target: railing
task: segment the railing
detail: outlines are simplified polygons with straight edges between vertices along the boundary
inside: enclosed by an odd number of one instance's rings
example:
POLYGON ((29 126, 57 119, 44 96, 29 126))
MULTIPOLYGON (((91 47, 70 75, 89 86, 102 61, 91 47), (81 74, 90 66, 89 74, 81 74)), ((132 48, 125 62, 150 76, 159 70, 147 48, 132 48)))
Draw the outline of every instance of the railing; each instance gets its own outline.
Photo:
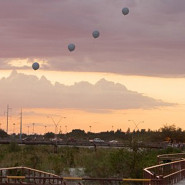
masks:
POLYGON ((21 184, 34 185, 32 184, 43 185, 41 184, 49 185, 53 184, 54 185, 71 185, 75 184, 82 185, 109 185, 111 184, 116 185, 132 183, 136 183, 138 185, 142 184, 142 182, 153 182, 151 183, 158 181, 158 179, 139 179, 119 178, 92 178, 72 177, 63 177, 50 173, 25 167, 13 167, 9 168, 1 168, 0 171, 0 185, 8 185, 6 184, 13 185, 17 185, 21 184))
POLYGON ((157 158, 158 164, 160 164, 164 162, 171 162, 179 160, 185 159, 185 153, 176 153, 174 154, 168 154, 158 155, 157 158))
POLYGON ((108 185, 112 184, 116 185, 121 184, 133 183, 148 185, 172 185, 180 181, 185 178, 185 159, 177 161, 163 164, 161 164, 150 167, 144 169, 143 179, 116 178, 92 178, 70 177, 63 177, 50 173, 37 170, 31 168, 23 167, 1 168, 0 171, 0 185, 10 184, 14 185, 23 184, 31 185, 35 184, 42 185, 40 184, 66 185, 70 184, 70 185, 74 184, 83 185, 81 184, 90 185, 108 185))
POLYGON ((173 162, 162 164, 150 167, 144 169, 144 175, 143 173, 144 178, 152 179, 156 179, 156 178, 160 181, 152 182, 145 182, 144 185, 172 185, 180 181, 185 178, 185 159, 173 162))
POLYGON ((142 182, 156 182, 159 180, 157 179, 127 179, 109 178, 89 178, 71 177, 43 177, 25 176, 1 176, 0 179, 6 179, 2 182, 0 182, 1 185, 9 184, 10 185, 16 185, 21 184, 34 185, 32 184, 43 185, 41 184, 49 185, 53 184, 54 185, 71 185, 75 184, 82 185, 111 185, 109 184, 117 185, 124 184, 124 183, 128 184, 133 183, 142 184, 142 182))
POLYGON ((29 184, 58 184, 62 181, 61 180, 60 176, 54 175, 56 174, 48 173, 43 171, 37 170, 31 168, 23 167, 14 167, 10 168, 1 168, 0 171, 0 184, 20 184, 24 183, 29 184))

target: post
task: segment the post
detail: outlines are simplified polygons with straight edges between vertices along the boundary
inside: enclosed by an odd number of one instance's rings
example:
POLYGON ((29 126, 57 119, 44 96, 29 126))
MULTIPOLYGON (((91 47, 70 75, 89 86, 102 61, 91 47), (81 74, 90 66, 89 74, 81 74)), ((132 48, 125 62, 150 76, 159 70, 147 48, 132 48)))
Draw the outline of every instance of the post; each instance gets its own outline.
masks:
POLYGON ((9 110, 10 108, 8 104, 7 107, 7 126, 6 131, 8 135, 8 128, 9 124, 8 126, 9 122, 9 110))
POLYGON ((20 140, 22 140, 22 109, 21 107, 20 120, 20 140))

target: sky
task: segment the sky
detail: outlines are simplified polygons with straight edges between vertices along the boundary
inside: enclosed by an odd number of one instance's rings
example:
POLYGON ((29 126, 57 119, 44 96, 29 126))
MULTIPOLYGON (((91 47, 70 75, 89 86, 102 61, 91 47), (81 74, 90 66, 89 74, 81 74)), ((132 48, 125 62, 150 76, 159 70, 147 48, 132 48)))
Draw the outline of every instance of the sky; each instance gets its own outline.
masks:
POLYGON ((139 124, 139 129, 158 129, 167 124, 173 124, 184 129, 185 93, 185 65, 184 61, 185 55, 185 0, 152 0, 148 1, 144 0, 65 0, 22 0, 6 1, 0 0, 0 127, 6 130, 6 109, 8 104, 10 108, 9 113, 9 133, 19 132, 20 116, 20 110, 23 109, 23 133, 42 133, 51 131, 55 132, 54 123, 58 125, 58 129, 64 133, 76 129, 82 129, 89 131, 91 125, 91 131, 96 132, 121 129, 125 132, 128 128, 135 129, 135 124, 139 124), (67 48, 69 43, 74 43, 76 47, 74 52, 69 52, 67 48), (94 39, 91 35, 94 30, 100 31, 100 38, 94 39), (38 62, 40 66, 39 70, 35 71, 31 68, 34 62, 38 62), (129 14, 125 16, 121 13, 124 6, 129 8, 129 14))

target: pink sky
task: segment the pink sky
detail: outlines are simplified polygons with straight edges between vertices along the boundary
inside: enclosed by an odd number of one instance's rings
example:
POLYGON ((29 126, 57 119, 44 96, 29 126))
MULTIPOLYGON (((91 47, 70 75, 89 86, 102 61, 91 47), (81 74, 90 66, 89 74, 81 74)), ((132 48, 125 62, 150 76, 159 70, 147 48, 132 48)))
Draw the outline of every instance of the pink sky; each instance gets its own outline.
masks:
POLYGON ((1 69, 13 69, 7 63, 5 59, 14 58, 30 58, 30 60, 36 58, 44 59, 48 61, 49 66, 41 66, 50 70, 81 71, 88 71, 111 72, 125 74, 155 76, 184 76, 184 71, 185 67, 184 62, 185 52, 184 54, 185 28, 184 26, 185 22, 185 4, 184 0, 158 0, 143 1, 133 0, 94 0, 90 1, 82 0, 70 0, 64 1, 52 0, 30 0, 32 1, 18 0, 13 1, 8 0, 0 2, 0 28, 1 26, 0 43, 1 69), (70 55, 67 49, 67 45, 72 42, 76 44, 76 51, 70 55), (101 34, 100 38, 96 40, 92 38, 91 34, 97 28, 101 34), (121 11, 124 6, 129 7, 130 11, 129 15, 123 16, 121 11))

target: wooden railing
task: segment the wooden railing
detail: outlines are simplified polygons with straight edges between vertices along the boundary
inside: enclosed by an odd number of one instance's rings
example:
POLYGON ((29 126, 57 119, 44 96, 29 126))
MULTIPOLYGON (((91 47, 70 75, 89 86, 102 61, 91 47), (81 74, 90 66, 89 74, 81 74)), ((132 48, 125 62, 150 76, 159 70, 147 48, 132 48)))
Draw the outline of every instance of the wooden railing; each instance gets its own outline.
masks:
POLYGON ((31 184, 62 184, 60 176, 51 173, 43 172, 45 171, 36 170, 31 168, 25 167, 12 167, 10 168, 1 168, 0 171, 0 184, 24 184, 22 183, 31 184))
POLYGON ((157 158, 158 164, 160 164, 166 162, 171 162, 179 160, 185 159, 185 153, 176 153, 174 154, 166 154, 158 155, 157 158))
MULTIPOLYGON (((0 185, 9 184, 15 184, 13 185, 21 184, 25 184, 29 185, 34 184, 54 184, 58 185, 60 184, 65 185, 70 184, 77 183, 80 185, 84 184, 83 183, 92 185, 95 184, 99 184, 97 185, 104 184, 115 184, 113 185, 119 184, 125 182, 125 183, 134 182, 139 184, 148 185, 172 185, 180 181, 185 178, 185 159, 181 160, 180 160, 163 164, 161 164, 150 167, 144 169, 143 179, 116 178, 93 178, 71 177, 63 177, 50 173, 25 167, 21 167, 3 168, 0 169, 0 185)), ((177 154, 180 156, 181 158, 181 154, 177 154)), ((169 156, 172 157, 172 155, 169 156)))
POLYGON ((159 180, 157 179, 142 179, 122 178, 97 178, 77 177, 64 177, 58 176, 54 174, 37 170, 31 168, 23 167, 13 167, 9 168, 1 168, 0 171, 0 185, 8 185, 6 184, 13 185, 18 185, 22 184, 31 185, 43 185, 41 184, 50 185, 69 185, 73 184, 84 185, 82 184, 91 185, 110 185, 112 184, 117 185, 124 184, 137 183, 137 185, 139 185, 143 183, 144 182, 155 182, 159 180))
POLYGON ((185 178, 185 159, 173 162, 162 164, 157 165, 150 167, 144 169, 144 175, 143 173, 144 178, 153 179, 157 179, 160 181, 152 182, 144 182, 144 185, 172 185, 180 181, 185 178))

